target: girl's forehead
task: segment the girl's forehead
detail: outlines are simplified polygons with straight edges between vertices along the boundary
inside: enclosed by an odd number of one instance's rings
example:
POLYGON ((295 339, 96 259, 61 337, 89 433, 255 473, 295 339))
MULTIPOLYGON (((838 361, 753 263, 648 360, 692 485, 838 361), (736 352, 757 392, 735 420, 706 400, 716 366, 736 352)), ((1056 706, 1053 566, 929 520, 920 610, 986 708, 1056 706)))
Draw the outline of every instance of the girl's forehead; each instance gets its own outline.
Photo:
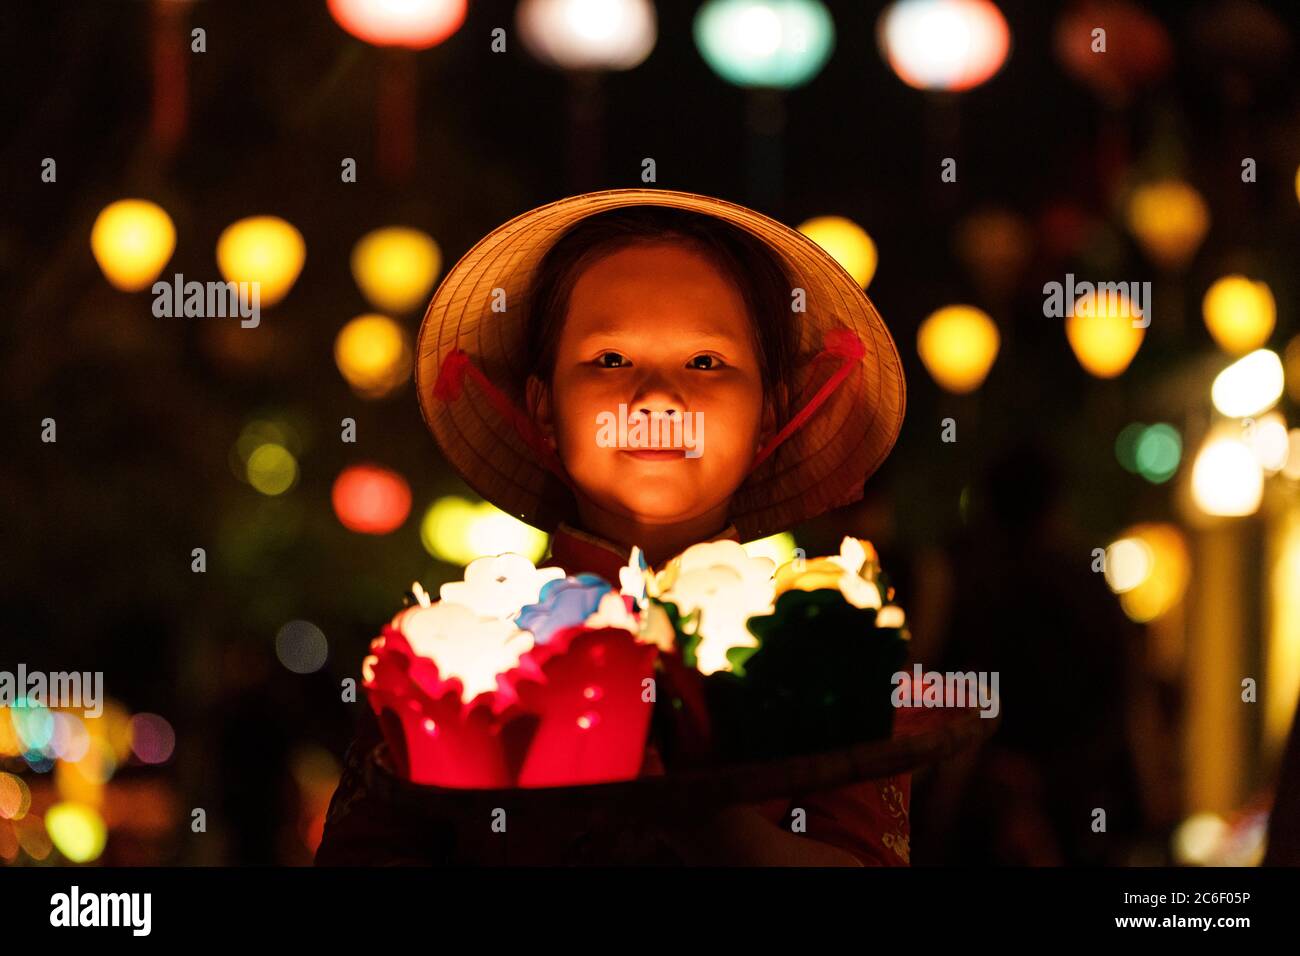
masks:
POLYGON ((669 328, 678 334, 685 330, 721 338, 749 335, 745 301, 735 283, 703 255, 686 247, 658 245, 624 249, 592 264, 578 277, 569 297, 565 331, 581 334, 592 332, 663 335, 669 328))

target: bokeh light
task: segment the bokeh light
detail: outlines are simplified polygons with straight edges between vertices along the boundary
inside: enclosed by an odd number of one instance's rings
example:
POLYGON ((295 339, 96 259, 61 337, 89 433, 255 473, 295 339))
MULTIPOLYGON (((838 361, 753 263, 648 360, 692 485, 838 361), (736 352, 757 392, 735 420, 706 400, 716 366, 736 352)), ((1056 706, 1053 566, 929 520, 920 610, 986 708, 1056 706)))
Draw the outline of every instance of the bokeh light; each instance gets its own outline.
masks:
POLYGON ((335 21, 348 32, 362 41, 378 46, 393 46, 421 50, 442 42, 458 30, 464 21, 467 9, 467 0, 328 0, 328 8, 335 21))
POLYGON ((147 288, 156 280, 174 252, 176 241, 176 231, 170 216, 157 204, 142 199, 123 199, 112 203, 100 212, 92 227, 90 241, 92 252, 108 282, 123 291, 133 292, 147 288))
POLYGON ((1080 365, 1091 375, 1105 379, 1117 377, 1127 369, 1139 349, 1145 334, 1145 327, 1134 325, 1134 315, 1129 300, 1122 294, 1097 296, 1092 301, 1092 314, 1081 314, 1080 303, 1076 303, 1072 314, 1066 317, 1065 326, 1068 341, 1080 365))
POLYGON ((257 446, 249 456, 246 468, 246 480, 259 492, 268 496, 277 496, 289 490, 296 482, 298 470, 297 462, 292 453, 282 446, 274 443, 268 443, 257 446))
POLYGON ((1169 480, 1176 472, 1181 461, 1182 449, 1181 437, 1176 428, 1166 423, 1159 423, 1144 429, 1136 444, 1134 451, 1134 460, 1137 473, 1153 484, 1160 484, 1169 480))
POLYGON ((1130 198, 1128 209, 1128 226, 1148 257, 1166 269, 1175 269, 1184 267, 1199 247, 1209 227, 1209 212, 1205 201, 1195 189, 1182 180, 1167 179, 1144 184, 1136 188, 1130 198))
POLYGON ((169 722, 159 715, 151 713, 138 713, 131 718, 132 728, 132 748, 136 757, 144 763, 153 765, 165 763, 170 760, 175 748, 175 733, 169 722))
POLYGON ((478 557, 512 552, 520 554, 537 563, 545 553, 549 539, 545 533, 504 512, 487 502, 472 502, 457 496, 447 496, 437 500, 426 512, 421 522, 421 541, 427 551, 435 557, 453 564, 466 565, 478 557))
POLYGON ((1140 623, 1147 623, 1162 617, 1177 605, 1184 595, 1190 575, 1190 556, 1184 536, 1176 526, 1165 523, 1141 523, 1128 528, 1107 551, 1106 575, 1108 584, 1120 597, 1121 607, 1129 618, 1140 623))
POLYGON ((290 671, 300 674, 314 673, 324 666, 328 657, 328 641, 322 630, 313 623, 303 620, 293 620, 283 625, 276 635, 275 646, 278 659, 290 671))
POLYGON ((878 41, 888 63, 903 82, 916 89, 956 91, 969 90, 989 80, 1002 66, 1010 50, 1010 30, 1000 10, 989 0, 899 0, 884 10, 878 23, 878 41))
POLYGON ((0 772, 0 819, 12 820, 19 819, 28 813, 31 803, 30 789, 21 777, 5 772, 0 772))
POLYGON ((1262 346, 1272 333, 1276 319, 1276 303, 1267 282, 1251 280, 1244 276, 1234 274, 1218 279, 1207 291, 1203 299, 1202 307, 1205 324, 1219 347, 1230 354, 1239 355, 1262 346))
POLYGON ((945 390, 958 394, 970 393, 981 386, 987 376, 999 350, 1000 337, 996 324, 985 312, 969 305, 951 305, 938 310, 925 319, 918 330, 917 347, 923 363, 934 380, 945 390))
POLYGON ((725 81, 744 87, 795 88, 811 80, 822 68, 831 55, 835 40, 834 23, 825 6, 818 0, 707 0, 696 13, 693 28, 695 44, 709 67, 725 81))
POLYGON ((1250 427, 1245 430, 1245 437, 1252 448, 1261 467, 1268 474, 1276 474, 1285 468, 1290 456, 1290 438, 1285 420, 1280 413, 1273 411, 1263 416, 1250 427))
POLYGON ((1212 433, 1196 456, 1192 471, 1192 497, 1197 507, 1204 513, 1211 516, 1238 517, 1251 515, 1257 510, 1262 499, 1264 474, 1253 451, 1236 433, 1232 430, 1219 429, 1212 433))
POLYGON ((1121 593, 1131 590, 1146 580, 1153 566, 1153 556, 1151 550, 1144 540, 1134 537, 1123 537, 1110 544, 1106 549, 1105 558, 1104 576, 1108 584, 1114 592, 1121 593))
POLYGON ((1137 453, 1137 446, 1147 427, 1143 422, 1132 422, 1125 426, 1118 434, 1115 443, 1115 452, 1117 460, 1124 469, 1134 474, 1138 474, 1137 453))
POLYGON ((377 314, 366 314, 353 319, 344 325, 335 339, 334 354, 336 363, 344 378, 358 395, 372 400, 390 394, 407 381, 411 371, 412 354, 405 329, 391 318, 377 314))
POLYGON ((523 44, 540 62, 561 70, 628 70, 640 65, 653 50, 657 37, 657 18, 652 0, 523 0, 516 9, 516 24, 523 44))
POLYGON ((354 246, 351 257, 351 270, 358 287, 373 306, 381 311, 398 314, 406 312, 426 303, 442 265, 441 253, 437 244, 427 233, 414 228, 393 226, 375 230, 362 237, 354 246))
POLYGON ((1272 407, 1282 396, 1284 389, 1284 374, 1280 357, 1270 350, 1260 349, 1234 362, 1218 374, 1213 382, 1211 395, 1214 406, 1222 415, 1239 418, 1258 414, 1272 407))
POLYGON ((336 480, 332 490, 332 505, 339 520, 347 529, 364 534, 381 535, 390 533, 402 525, 410 511, 412 499, 410 487, 405 478, 392 470, 369 464, 345 467, 336 480))
POLYGON ((227 282, 257 283, 258 304, 262 308, 269 308, 282 300, 296 282, 305 262, 306 246, 302 234, 288 222, 276 216, 256 216, 240 220, 227 227, 219 236, 216 248, 216 257, 221 274, 227 282))
POLYGON ((103 851, 107 838, 107 829, 103 819, 94 808, 79 803, 61 802, 50 807, 45 816, 45 824, 54 846, 64 857, 75 863, 86 863, 97 859, 103 851))
POLYGON ((849 219, 838 216, 823 216, 807 220, 798 227, 799 231, 813 240, 834 258, 864 290, 868 287, 877 270, 878 256, 876 244, 864 229, 849 219))

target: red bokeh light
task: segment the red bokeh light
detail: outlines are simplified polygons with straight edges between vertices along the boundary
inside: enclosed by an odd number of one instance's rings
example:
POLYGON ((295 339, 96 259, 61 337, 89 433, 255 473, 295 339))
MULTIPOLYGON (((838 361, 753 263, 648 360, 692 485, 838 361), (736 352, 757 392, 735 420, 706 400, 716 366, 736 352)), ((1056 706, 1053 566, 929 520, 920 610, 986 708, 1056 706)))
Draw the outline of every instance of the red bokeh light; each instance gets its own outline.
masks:
POLYGON ((402 525, 410 511, 412 500, 409 484, 402 476, 388 469, 373 465, 356 465, 344 469, 335 481, 332 492, 333 508, 340 522, 348 529, 359 533, 379 535, 388 534, 402 525))

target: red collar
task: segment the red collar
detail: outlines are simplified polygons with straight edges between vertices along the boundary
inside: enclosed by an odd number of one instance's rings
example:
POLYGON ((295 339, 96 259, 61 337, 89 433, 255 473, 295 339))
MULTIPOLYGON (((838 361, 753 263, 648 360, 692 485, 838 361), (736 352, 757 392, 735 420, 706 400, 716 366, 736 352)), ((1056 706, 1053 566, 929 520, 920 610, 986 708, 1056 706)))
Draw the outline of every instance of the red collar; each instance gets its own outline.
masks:
MULTIPOLYGON (((561 522, 551 537, 550 553, 542 565, 560 566, 567 574, 594 573, 613 583, 618 583, 620 569, 628 564, 630 557, 630 550, 608 540, 565 523, 561 522)), ((730 524, 710 540, 729 540, 740 541, 740 536, 734 524, 730 524)))

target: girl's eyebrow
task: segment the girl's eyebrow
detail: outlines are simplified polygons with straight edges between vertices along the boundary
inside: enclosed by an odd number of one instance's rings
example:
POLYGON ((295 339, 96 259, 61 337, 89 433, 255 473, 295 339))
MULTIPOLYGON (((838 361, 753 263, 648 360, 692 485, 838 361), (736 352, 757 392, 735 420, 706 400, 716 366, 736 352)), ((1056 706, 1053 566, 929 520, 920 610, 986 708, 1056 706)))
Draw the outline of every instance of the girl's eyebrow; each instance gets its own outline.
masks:
MULTIPOLYGON (((604 329, 591 332, 579 339, 579 347, 586 347, 592 344, 625 338, 637 339, 642 338, 655 341, 661 340, 663 335, 662 331, 652 328, 647 328, 643 330, 604 329)), ((694 343, 711 343, 734 345, 743 340, 736 333, 723 333, 706 330, 691 330, 684 332, 675 332, 673 338, 678 341, 688 341, 694 343)))

